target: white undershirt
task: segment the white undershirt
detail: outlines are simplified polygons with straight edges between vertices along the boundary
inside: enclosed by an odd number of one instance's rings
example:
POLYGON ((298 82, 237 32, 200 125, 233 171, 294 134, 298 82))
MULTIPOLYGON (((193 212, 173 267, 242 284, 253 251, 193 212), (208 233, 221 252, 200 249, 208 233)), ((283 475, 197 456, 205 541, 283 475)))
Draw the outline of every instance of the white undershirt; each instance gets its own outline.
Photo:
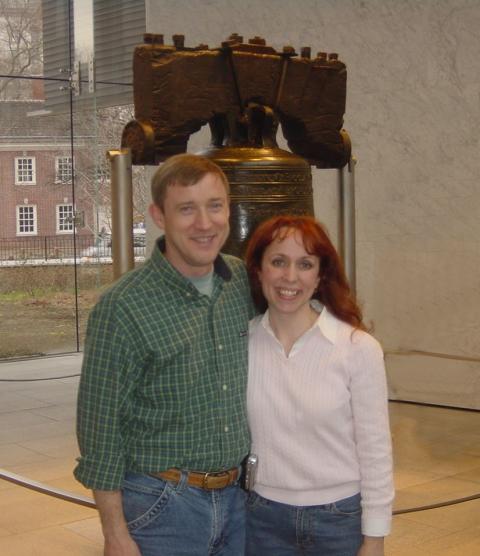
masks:
POLYGON ((362 530, 364 535, 383 536, 390 532, 393 490, 391 443, 388 419, 387 389, 382 350, 377 341, 365 332, 354 329, 323 309, 314 326, 297 340, 287 356, 270 326, 267 313, 252 320, 250 324, 248 399, 248 414, 252 437, 252 452, 258 455, 258 468, 254 490, 266 498, 288 504, 302 506, 327 504, 360 493, 362 498, 362 530))

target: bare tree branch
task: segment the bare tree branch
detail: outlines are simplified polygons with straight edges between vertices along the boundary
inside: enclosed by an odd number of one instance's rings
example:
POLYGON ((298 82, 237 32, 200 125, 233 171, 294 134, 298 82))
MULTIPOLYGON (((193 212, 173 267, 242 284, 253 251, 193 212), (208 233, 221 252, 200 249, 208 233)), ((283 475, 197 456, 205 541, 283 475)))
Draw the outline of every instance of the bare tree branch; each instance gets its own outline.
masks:
POLYGON ((0 0, 0 73, 5 76, 0 81, 0 99, 23 99, 31 97, 30 88, 26 88, 23 81, 17 78, 28 75, 38 75, 42 68, 42 44, 40 28, 41 22, 41 0, 0 0))

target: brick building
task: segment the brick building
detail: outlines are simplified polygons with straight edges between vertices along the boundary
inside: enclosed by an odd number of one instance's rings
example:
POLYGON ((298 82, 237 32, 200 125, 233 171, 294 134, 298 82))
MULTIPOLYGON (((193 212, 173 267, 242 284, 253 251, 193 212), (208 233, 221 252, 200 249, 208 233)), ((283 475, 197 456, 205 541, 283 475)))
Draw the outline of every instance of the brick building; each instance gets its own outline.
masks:
POLYGON ((89 138, 85 137, 75 144, 73 158, 70 131, 70 118, 66 115, 43 115, 44 100, 9 100, 0 102, 0 240, 23 239, 22 244, 34 239, 47 238, 52 242, 56 238, 72 236, 75 228, 78 237, 93 238, 96 228, 93 196, 89 195, 84 178, 73 176, 78 159, 83 155, 89 138))
MULTIPOLYGON (((20 53, 14 52, 14 59, 23 63, 15 67, 8 51, 0 52, 0 62, 6 61, 3 78, 7 78, 0 99, 0 249, 6 242, 24 245, 50 241, 54 244, 76 237, 80 249, 92 244, 97 236, 110 230, 110 190, 109 171, 105 150, 118 147, 124 122, 121 110, 132 103, 132 54, 134 45, 139 44, 146 29, 145 2, 98 0, 92 2, 66 2, 62 0, 34 0, 28 3, 10 3, 0 9, 0 38, 8 36, 7 29, 24 30, 23 35, 16 37, 27 48, 20 53)), ((143 223, 145 186, 143 177, 135 189, 134 219, 143 223)))

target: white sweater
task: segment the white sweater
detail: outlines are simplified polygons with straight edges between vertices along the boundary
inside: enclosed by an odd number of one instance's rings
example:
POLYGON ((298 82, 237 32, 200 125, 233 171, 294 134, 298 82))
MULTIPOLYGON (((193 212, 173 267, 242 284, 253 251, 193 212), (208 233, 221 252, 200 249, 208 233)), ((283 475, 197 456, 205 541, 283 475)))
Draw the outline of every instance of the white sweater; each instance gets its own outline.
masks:
POLYGON ((394 493, 392 467, 391 440, 389 427, 386 380, 382 348, 373 337, 337 319, 324 308, 316 322, 294 345, 287 357, 282 346, 271 329, 267 313, 252 320, 250 324, 248 399, 248 414, 252 437, 252 452, 258 456, 258 466, 254 490, 267 499, 298 506, 321 505, 337 501, 360 492, 362 501, 362 533, 371 536, 384 536, 390 532, 392 504, 394 493))

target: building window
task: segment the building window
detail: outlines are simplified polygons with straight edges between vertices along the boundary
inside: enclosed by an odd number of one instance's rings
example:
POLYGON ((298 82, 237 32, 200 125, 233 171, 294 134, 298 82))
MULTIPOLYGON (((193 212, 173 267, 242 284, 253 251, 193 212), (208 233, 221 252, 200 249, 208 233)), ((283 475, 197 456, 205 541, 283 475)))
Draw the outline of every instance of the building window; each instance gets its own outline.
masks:
POLYGON ((23 157, 21 158, 15 158, 15 181, 16 185, 29 184, 36 184, 36 180, 35 157, 23 157))
POLYGON ((67 184, 71 183, 72 179, 72 174, 73 166, 71 157, 63 156, 61 157, 56 157, 55 162, 55 183, 63 183, 67 184))
POLYGON ((56 222, 57 224, 56 229, 57 233, 70 233, 74 231, 74 216, 73 205, 68 204, 66 205, 57 205, 56 209, 56 222))
POLYGON ((37 235, 37 214, 35 205, 21 205, 17 207, 17 235, 37 235))

